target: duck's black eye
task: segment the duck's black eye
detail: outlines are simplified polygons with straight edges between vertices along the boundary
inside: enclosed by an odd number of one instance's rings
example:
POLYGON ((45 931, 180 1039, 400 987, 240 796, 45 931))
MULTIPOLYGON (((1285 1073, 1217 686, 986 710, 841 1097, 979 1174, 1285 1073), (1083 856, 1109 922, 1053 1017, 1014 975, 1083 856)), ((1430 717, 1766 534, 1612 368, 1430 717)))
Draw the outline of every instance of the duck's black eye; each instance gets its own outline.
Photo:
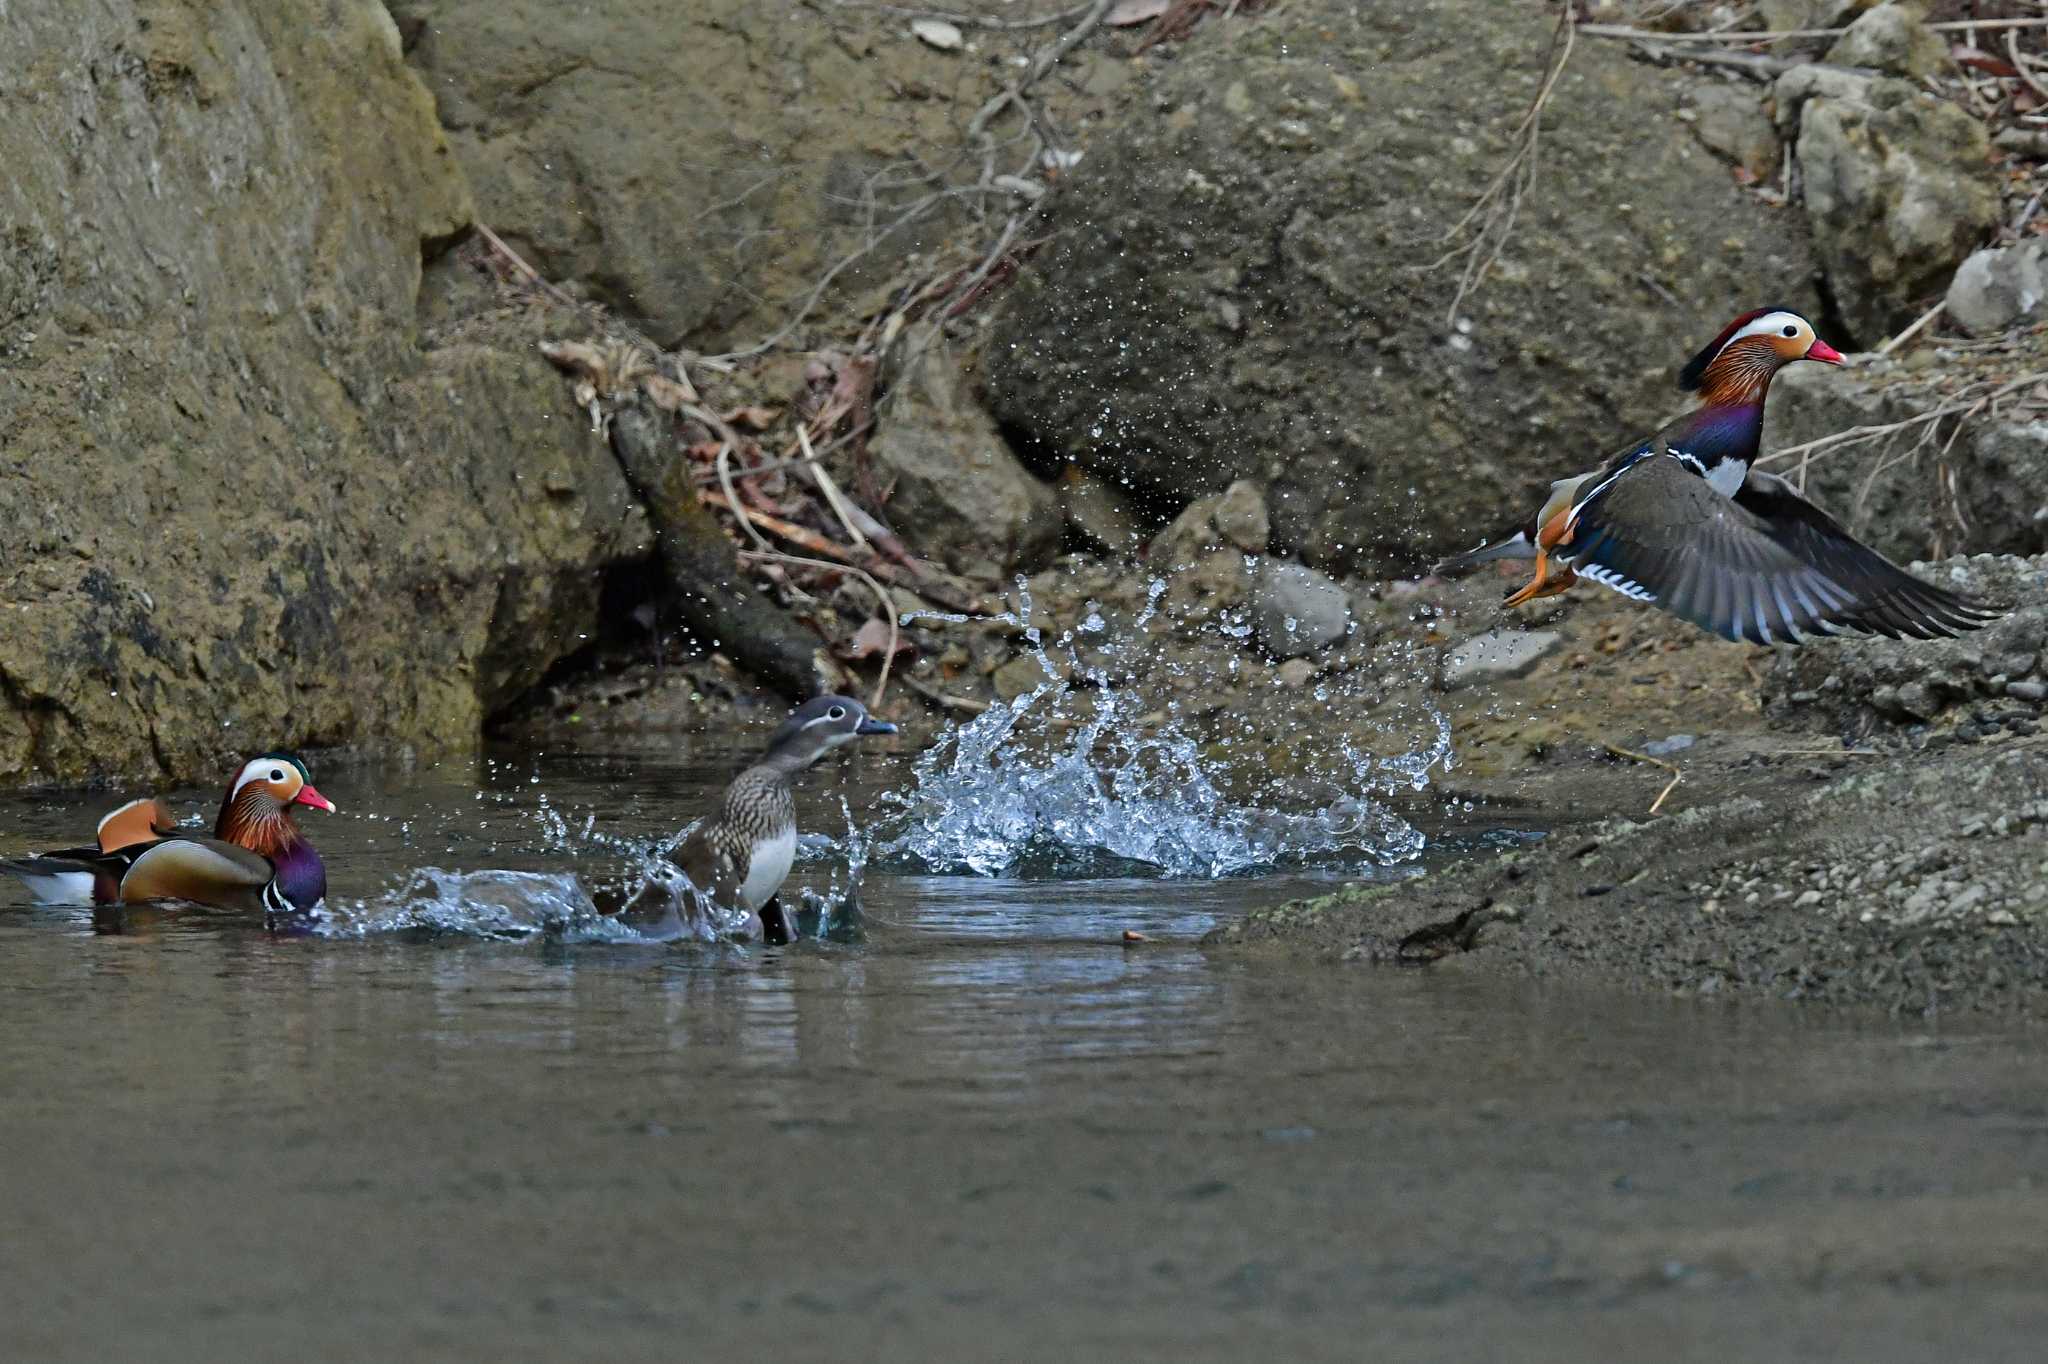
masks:
POLYGON ((1788 338, 1796 337, 1798 330, 1796 325, 1788 325, 1783 328, 1783 335, 1788 338))
POLYGON ((273 782, 281 782, 285 779, 282 771, 274 768, 269 775, 269 780, 273 782))
POLYGON ((840 720, 845 718, 847 712, 843 707, 837 706, 832 706, 827 713, 827 718, 834 721, 840 720))

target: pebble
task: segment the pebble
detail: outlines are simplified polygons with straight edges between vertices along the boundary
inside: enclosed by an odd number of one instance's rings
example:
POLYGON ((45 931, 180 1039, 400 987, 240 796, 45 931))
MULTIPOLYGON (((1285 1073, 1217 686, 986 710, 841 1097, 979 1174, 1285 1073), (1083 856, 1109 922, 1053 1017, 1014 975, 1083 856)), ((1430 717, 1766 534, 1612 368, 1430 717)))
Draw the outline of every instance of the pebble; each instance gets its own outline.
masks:
POLYGON ((1450 691, 1482 681, 1515 678, 1525 674, 1562 644, 1562 636, 1558 632, 1543 630, 1526 631, 1500 629, 1480 634, 1456 646, 1446 657, 1444 669, 1444 689, 1450 691))
POLYGON ((959 50, 964 40, 961 30, 950 22, 932 18, 921 18, 913 21, 910 26, 911 32, 920 40, 929 46, 942 51, 959 50))
POLYGON ((1990 897, 1990 889, 1982 883, 1974 883, 1957 895, 1950 903, 1948 907, 1951 913, 1959 914, 1970 909, 1990 897))
POLYGON ((2005 694, 2015 699, 2031 702, 2039 702, 2048 697, 2048 683, 2034 680, 2020 680, 2006 683, 2005 694))
POLYGON ((1651 756, 1662 757, 1687 750, 1697 742, 1696 736, 1688 733, 1678 733, 1644 744, 1643 753, 1651 756))

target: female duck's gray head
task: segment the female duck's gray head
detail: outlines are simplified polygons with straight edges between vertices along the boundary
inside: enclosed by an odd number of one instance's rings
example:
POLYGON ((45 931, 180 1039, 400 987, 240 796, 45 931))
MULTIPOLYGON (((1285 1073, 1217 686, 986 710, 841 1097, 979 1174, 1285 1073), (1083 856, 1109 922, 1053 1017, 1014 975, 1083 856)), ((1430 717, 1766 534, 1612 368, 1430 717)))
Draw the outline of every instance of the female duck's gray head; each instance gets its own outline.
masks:
POLYGON ((827 753, 863 735, 894 734, 897 726, 871 718, 861 701, 842 695, 825 695, 804 703, 779 727, 768 743, 766 757, 801 768, 809 766, 827 753))

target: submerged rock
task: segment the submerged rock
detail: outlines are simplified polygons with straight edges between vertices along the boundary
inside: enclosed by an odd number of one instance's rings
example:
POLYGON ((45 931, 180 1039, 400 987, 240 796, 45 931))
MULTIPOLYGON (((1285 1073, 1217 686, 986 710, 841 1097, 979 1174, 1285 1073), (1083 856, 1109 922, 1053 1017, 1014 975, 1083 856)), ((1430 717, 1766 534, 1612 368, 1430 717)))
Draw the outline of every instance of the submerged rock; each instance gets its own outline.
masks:
POLYGON ((1677 366, 1736 313, 1770 300, 1816 311, 1810 257, 1796 216, 1758 214, 1682 124, 1642 112, 1668 103, 1674 75, 1639 65, 1610 45, 1579 43, 1545 117, 1540 174, 1501 257, 1452 319, 1447 314, 1465 257, 1429 268, 1448 248, 1442 238, 1501 169, 1554 22, 1540 7, 1416 2, 1398 10, 1305 0, 1275 9, 1221 41, 1190 43, 1158 78, 1147 104, 1099 135, 1047 207, 1055 234, 1004 295, 982 372, 993 412, 1043 451, 1136 486, 1162 519, 1247 477, 1264 485, 1273 544, 1331 572, 1414 569, 1540 495, 1558 471, 1542 450, 1604 451, 1680 404, 1670 385, 1677 366))

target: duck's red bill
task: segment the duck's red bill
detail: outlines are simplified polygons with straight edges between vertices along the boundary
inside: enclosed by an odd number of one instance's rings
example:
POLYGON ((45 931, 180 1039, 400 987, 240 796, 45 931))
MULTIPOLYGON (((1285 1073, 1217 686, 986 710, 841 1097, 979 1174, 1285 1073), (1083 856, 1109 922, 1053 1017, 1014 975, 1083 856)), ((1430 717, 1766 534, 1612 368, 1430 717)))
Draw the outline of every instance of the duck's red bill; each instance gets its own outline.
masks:
POLYGON ((1845 362, 1844 357, 1840 352, 1819 339, 1815 339, 1806 354, 1805 358, 1831 364, 1840 365, 1845 362))
POLYGON ((319 793, 313 786, 307 784, 302 786, 297 794, 293 799, 293 803, 302 804, 333 814, 337 810, 332 802, 319 793))

